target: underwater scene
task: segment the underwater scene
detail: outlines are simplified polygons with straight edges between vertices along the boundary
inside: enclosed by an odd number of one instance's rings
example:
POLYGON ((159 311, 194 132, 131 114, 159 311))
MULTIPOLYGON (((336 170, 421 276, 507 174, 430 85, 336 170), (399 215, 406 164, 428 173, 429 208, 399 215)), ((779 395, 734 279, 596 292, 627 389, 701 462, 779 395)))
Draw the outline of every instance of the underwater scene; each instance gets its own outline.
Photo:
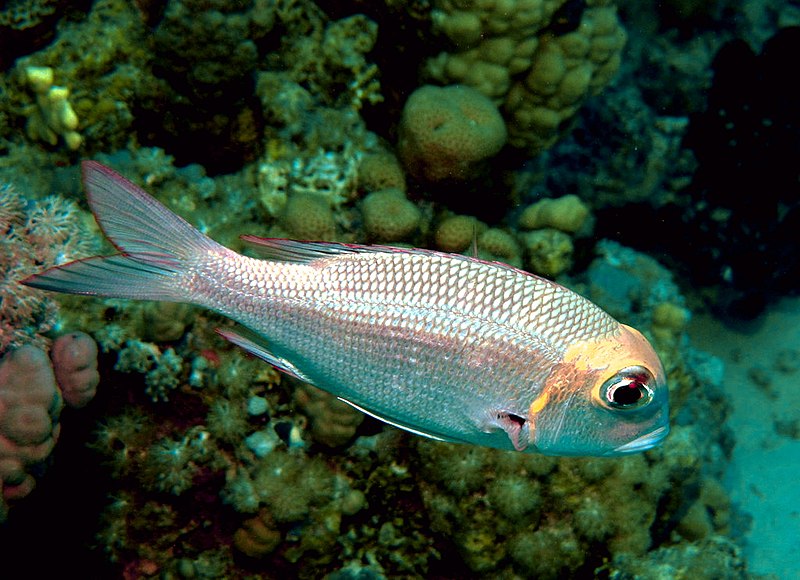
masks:
POLYGON ((175 579, 769 579, 800 579, 800 102, 800 1, 780 0, 6 0, 0 4, 0 578, 175 579))

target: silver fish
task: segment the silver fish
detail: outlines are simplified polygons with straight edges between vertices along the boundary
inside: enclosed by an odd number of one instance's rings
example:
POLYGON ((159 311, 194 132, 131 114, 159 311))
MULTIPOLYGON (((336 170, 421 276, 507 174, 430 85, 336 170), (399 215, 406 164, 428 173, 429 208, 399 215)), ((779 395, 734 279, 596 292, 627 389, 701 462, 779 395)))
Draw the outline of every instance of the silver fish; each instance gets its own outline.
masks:
POLYGON ((89 203, 101 228, 121 253, 111 257, 94 257, 53 268, 22 281, 29 286, 65 293, 192 303, 217 311, 250 329, 242 331, 218 330, 223 337, 292 376, 322 388, 364 412, 400 428, 435 439, 545 454, 611 456, 646 450, 660 442, 668 433, 668 398, 663 367, 648 341, 637 331, 616 321, 594 304, 563 286, 504 265, 426 250, 292 241, 243 236, 265 259, 242 256, 208 238, 134 184, 97 162, 87 161, 81 166, 89 203))

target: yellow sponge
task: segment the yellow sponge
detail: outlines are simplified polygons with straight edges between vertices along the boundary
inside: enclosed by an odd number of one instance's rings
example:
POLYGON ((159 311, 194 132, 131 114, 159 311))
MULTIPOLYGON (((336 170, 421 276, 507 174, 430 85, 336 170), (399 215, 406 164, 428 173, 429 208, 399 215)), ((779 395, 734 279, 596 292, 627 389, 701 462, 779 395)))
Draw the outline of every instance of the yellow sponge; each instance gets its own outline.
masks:
POLYGON ((36 95, 36 106, 29 118, 26 127, 26 132, 31 139, 43 141, 51 145, 56 145, 61 137, 70 150, 77 150, 82 142, 82 136, 77 132, 78 124, 78 118, 68 99, 70 93, 68 88, 53 85, 54 77, 54 70, 49 67, 43 67, 29 66, 24 69, 23 74, 26 82, 36 95))

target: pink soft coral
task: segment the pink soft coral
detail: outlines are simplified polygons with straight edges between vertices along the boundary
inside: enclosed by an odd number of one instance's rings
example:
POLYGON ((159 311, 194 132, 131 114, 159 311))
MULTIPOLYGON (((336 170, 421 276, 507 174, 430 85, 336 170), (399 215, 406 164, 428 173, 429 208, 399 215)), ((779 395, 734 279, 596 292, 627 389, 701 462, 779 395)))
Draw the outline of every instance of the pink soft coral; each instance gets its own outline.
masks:
POLYGON ((72 406, 81 407, 89 402, 99 381, 97 369, 97 346, 86 333, 75 332, 60 337, 54 341, 51 360, 43 350, 32 345, 25 345, 6 354, 0 361, 0 522, 5 518, 9 504, 28 495, 36 484, 31 472, 32 468, 46 459, 53 450, 60 431, 58 420, 63 404, 61 395, 72 406))
POLYGON ((83 408, 94 397, 99 380, 97 365, 98 348, 94 340, 84 332, 72 332, 56 339, 52 346, 51 353, 56 380, 66 404, 74 408, 83 408))

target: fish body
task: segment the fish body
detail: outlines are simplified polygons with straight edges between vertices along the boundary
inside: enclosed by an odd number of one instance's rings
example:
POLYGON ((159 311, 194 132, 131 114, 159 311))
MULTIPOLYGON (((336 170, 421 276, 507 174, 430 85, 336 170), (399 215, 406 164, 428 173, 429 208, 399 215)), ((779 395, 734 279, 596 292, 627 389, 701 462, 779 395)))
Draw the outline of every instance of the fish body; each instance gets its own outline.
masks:
POLYGON ((94 161, 82 164, 89 203, 101 227, 122 254, 83 260, 54 268, 22 282, 35 287, 68 293, 193 303, 216 311, 242 324, 248 331, 218 330, 224 337, 287 373, 327 391, 379 419, 418 434, 442 440, 559 455, 615 455, 644 450, 660 442, 668 431, 668 402, 663 368, 649 343, 637 331, 616 321, 593 303, 558 284, 500 264, 431 251, 244 237, 264 258, 246 257, 215 243, 129 181, 94 161))

